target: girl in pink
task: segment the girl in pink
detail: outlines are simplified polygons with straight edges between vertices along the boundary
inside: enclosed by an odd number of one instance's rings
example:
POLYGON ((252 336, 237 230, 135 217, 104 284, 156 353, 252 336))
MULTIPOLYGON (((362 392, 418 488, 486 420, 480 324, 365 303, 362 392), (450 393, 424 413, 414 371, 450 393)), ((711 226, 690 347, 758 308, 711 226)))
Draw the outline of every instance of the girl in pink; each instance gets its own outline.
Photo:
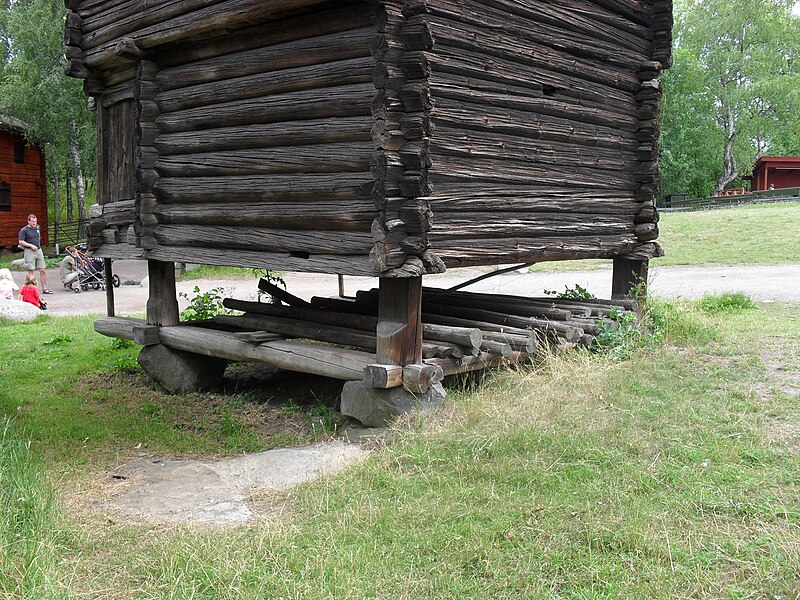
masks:
POLYGON ((23 286, 20 290, 20 299, 31 304, 41 309, 40 293, 38 289, 37 281, 35 275, 28 275, 23 286))
POLYGON ((19 289, 14 281, 9 269, 5 268, 0 269, 0 298, 4 298, 10 300, 14 300, 14 292, 19 289))

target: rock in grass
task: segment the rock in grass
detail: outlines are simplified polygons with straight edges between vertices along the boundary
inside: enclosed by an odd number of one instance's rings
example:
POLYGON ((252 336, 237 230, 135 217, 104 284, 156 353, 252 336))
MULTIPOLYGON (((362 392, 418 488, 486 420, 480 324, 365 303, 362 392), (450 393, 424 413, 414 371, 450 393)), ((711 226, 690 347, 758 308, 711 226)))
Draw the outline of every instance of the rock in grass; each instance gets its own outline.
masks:
POLYGON ((0 319, 16 322, 28 322, 34 320, 44 312, 30 303, 16 300, 8 300, 4 298, 0 298, 0 319))

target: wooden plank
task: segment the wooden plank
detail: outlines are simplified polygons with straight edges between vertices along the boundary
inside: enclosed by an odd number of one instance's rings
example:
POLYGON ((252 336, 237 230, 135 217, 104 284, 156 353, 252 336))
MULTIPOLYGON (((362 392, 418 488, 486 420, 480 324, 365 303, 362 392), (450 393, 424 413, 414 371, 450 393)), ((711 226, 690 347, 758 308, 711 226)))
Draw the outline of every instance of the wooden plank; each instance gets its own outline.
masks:
POLYGON ((369 172, 371 159, 375 151, 373 143, 364 141, 355 143, 321 144, 262 149, 239 149, 187 154, 182 154, 160 157, 154 166, 161 176, 187 177, 262 174, 305 173, 369 172))
POLYGON ((380 278, 377 336, 377 363, 405 365, 419 363, 422 359, 421 297, 422 277, 398 279, 380 278))
POLYGON ((171 133, 161 133, 154 143, 161 156, 185 153, 211 152, 230 150, 242 150, 254 148, 287 147, 310 144, 366 142, 372 142, 371 129, 375 120, 368 114, 360 116, 313 119, 277 123, 257 124, 209 129, 205 129, 200 133, 194 131, 171 133))
MULTIPOLYGON (((317 230, 293 231, 256 227, 201 225, 160 225, 155 228, 154 235, 158 243, 174 246, 191 246, 210 245, 228 249, 239 249, 268 252, 301 252, 317 254, 350 255, 359 254, 368 255, 373 245, 372 235, 368 233, 317 230)), ((313 219, 313 215, 309 215, 309 219, 313 219)))
POLYGON ((332 231, 368 232, 377 214, 372 200, 328 200, 320 197, 313 204, 268 202, 255 203, 249 202, 170 204, 158 203, 154 212, 160 223, 165 225, 174 224, 262 227, 301 230, 312 230, 316 229, 332 231))
POLYGON ((160 261, 182 262, 251 268, 257 268, 319 273, 341 273, 346 275, 377 276, 370 263, 368 256, 356 255, 334 255, 330 254, 312 255, 299 254, 294 256, 281 253, 241 250, 232 251, 219 248, 170 246, 161 244, 146 253, 148 258, 160 261))
POLYGON ((620 258, 616 258, 613 262, 612 285, 612 299, 632 298, 642 300, 646 297, 646 289, 648 277, 648 269, 649 261, 645 260, 631 260, 620 258))
POLYGON ((148 260, 149 296, 146 308, 148 325, 169 326, 179 324, 179 312, 177 298, 174 262, 162 262, 154 260, 148 260))
POLYGON ((161 114, 156 121, 162 133, 168 133, 192 130, 199 130, 246 125, 271 123, 328 117, 350 117, 370 115, 375 94, 375 89, 371 82, 354 84, 318 89, 311 89, 243 99, 205 106, 201 106, 161 114))
POLYGON ((176 177, 161 177, 153 188, 159 202, 189 203, 194 202, 236 202, 313 201, 319 197, 331 199, 351 200, 358 198, 370 198, 374 179, 369 173, 312 173, 310 174, 264 175, 180 178, 176 177))
POLYGON ((361 380, 367 365, 375 363, 375 355, 359 351, 294 341, 278 341, 254 344, 238 340, 234 334, 186 326, 165 327, 160 330, 160 340, 162 344, 181 350, 230 360, 252 362, 263 362, 283 369, 313 374, 345 380, 361 380))

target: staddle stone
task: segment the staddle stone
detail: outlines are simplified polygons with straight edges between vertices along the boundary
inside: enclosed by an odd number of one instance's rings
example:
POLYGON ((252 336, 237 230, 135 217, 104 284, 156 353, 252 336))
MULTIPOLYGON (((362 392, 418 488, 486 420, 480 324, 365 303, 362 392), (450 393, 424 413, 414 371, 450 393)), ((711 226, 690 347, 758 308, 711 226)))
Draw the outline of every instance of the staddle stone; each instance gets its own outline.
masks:
POLYGON ((186 393, 209 390, 218 387, 221 383, 227 363, 225 359, 216 358, 178 350, 159 344, 144 346, 136 359, 146 373, 169 393, 186 393))

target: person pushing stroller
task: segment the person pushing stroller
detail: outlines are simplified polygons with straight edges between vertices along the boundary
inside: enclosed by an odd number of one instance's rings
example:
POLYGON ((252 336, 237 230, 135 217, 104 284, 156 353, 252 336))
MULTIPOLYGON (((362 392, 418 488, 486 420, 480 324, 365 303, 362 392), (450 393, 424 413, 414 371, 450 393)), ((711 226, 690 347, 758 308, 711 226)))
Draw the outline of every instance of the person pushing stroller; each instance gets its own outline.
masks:
POLYGON ((64 287, 68 291, 80 292, 80 287, 78 282, 79 276, 74 255, 74 249, 69 246, 65 248, 67 254, 58 266, 60 279, 64 287))

